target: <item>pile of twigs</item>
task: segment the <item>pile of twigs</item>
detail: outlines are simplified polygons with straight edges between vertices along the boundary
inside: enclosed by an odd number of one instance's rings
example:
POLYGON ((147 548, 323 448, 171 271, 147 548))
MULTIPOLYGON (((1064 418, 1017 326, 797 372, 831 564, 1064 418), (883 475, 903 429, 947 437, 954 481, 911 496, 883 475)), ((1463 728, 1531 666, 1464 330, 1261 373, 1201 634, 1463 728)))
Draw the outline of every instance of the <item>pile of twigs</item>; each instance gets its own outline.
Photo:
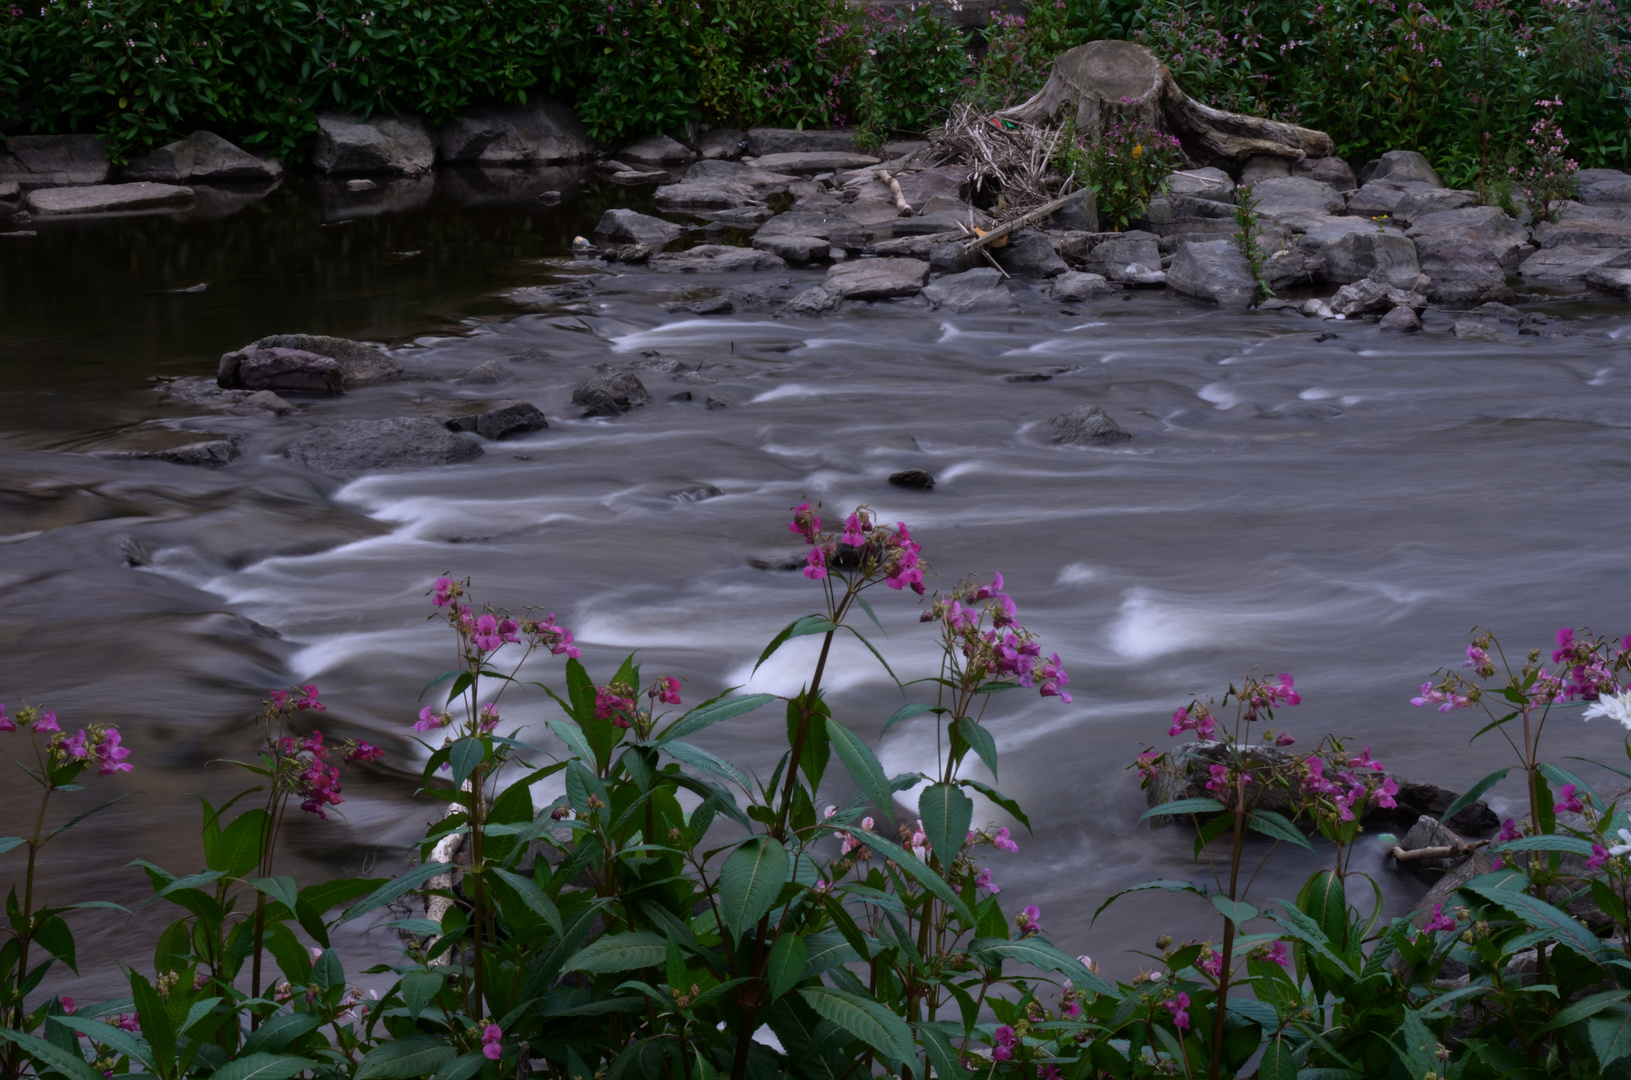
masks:
POLYGON ((975 195, 996 196, 1002 216, 1025 212, 1050 202, 1076 187, 1075 178, 1058 172, 1053 159, 1062 151, 1066 137, 1064 129, 999 121, 966 102, 954 108, 944 125, 930 134, 931 154, 937 164, 956 163, 971 169, 970 185, 975 195))

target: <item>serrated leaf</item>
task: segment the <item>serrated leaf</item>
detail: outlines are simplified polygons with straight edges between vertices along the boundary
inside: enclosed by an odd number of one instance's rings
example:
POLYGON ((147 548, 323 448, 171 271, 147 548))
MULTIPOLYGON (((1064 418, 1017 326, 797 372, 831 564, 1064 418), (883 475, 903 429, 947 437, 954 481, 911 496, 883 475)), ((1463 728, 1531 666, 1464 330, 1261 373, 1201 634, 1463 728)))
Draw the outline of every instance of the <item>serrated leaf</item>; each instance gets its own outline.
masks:
POLYGON ((444 975, 440 972, 429 970, 417 970, 404 973, 400 984, 403 1001, 410 1017, 415 1020, 434 999, 444 984, 444 975))
POLYGON ((544 920, 557 935, 562 934, 562 924, 557 907, 543 891, 530 879, 498 867, 490 865, 489 872, 493 874, 505 885, 517 893, 527 908, 544 920))
POLYGON ((667 939, 653 931, 634 931, 602 936, 572 956, 563 968, 563 972, 582 971, 594 974, 610 973, 645 968, 660 968, 664 966, 667 949, 667 939))
POLYGON ((925 704, 915 703, 904 705, 896 710, 886 722, 880 733, 880 737, 885 734, 896 724, 927 712, 944 711, 941 707, 925 704))
POLYGON ((954 729, 969 745, 991 773, 995 780, 998 775, 998 754, 993 737, 989 730, 967 717, 962 717, 955 722, 954 729))
POLYGON ((1212 905, 1226 918, 1233 922, 1238 929, 1241 925, 1258 916, 1258 910, 1248 902, 1232 900, 1221 894, 1214 894, 1211 898, 1212 905))
POLYGON ((756 837, 743 844, 727 858, 718 882, 719 901, 721 913, 730 932, 739 936, 757 924, 773 905, 788 875, 789 860, 785 847, 768 837, 756 837))
POLYGON ((318 1068, 317 1062, 298 1056, 263 1053, 250 1053, 239 1057, 221 1066, 210 1074, 210 1080, 286 1080, 305 1070, 318 1068))
POLYGON ((735 783, 746 792, 752 794, 752 780, 739 768, 716 754, 686 742, 676 740, 663 744, 662 749, 678 761, 712 773, 735 783))
POLYGON ((766 970, 771 1000, 778 998, 798 984, 804 977, 807 959, 807 948, 804 939, 790 933, 781 935, 772 947, 766 970))
POLYGON ((963 846, 972 821, 973 801, 954 784, 936 783, 924 790, 919 796, 918 811, 931 847, 940 860, 943 867, 949 867, 963 846))
POLYGON ((323 1022, 321 1017, 310 1013, 288 1012, 271 1017, 246 1039, 241 1050, 241 1054, 275 1053, 293 1041, 316 1029, 323 1022))
POLYGON ((48 1064, 51 1068, 63 1073, 72 1080, 103 1080, 101 1071, 95 1068, 76 1052, 67 1051, 33 1035, 0 1027, 0 1040, 11 1042, 41 1062, 48 1064))
POLYGON ((409 1080, 430 1075, 443 1067, 457 1056, 457 1051, 440 1039, 430 1035, 417 1033, 381 1043, 365 1056, 355 1075, 355 1080, 409 1080))
POLYGON ((1011 960, 1065 975, 1077 988, 1103 994, 1115 994, 1114 987, 1089 969, 1077 959, 1069 956, 1044 938, 1034 936, 1011 941, 998 938, 981 938, 969 943, 969 953, 977 959, 1011 960))
POLYGON ((292 914, 298 906, 299 892, 297 884, 292 877, 280 876, 278 877, 249 879, 247 883, 253 888, 284 904, 292 914))
POLYGON ((896 1062, 912 1060, 915 1056, 913 1035, 905 1022, 892 1011, 872 1000, 825 987, 801 989, 800 995, 818 1015, 833 1022, 861 1043, 878 1051, 883 1060, 896 1062))
POLYGON ((752 694, 733 698, 721 697, 708 701, 680 717, 668 726, 655 741, 658 746, 674 740, 685 738, 718 722, 755 710, 777 699, 773 694, 752 694))
POLYGON ((830 716, 825 719, 831 743, 864 795, 870 800, 887 821, 893 823, 893 802, 890 786, 881 766, 871 749, 846 727, 830 716))
POLYGON ((340 923, 350 921, 392 901, 423 885, 432 878, 451 869, 450 863, 432 862, 422 865, 382 885, 346 909, 339 918, 340 923))
POLYGON ((754 665, 754 672, 776 652, 784 643, 792 638, 819 633, 830 633, 837 629, 836 625, 822 615, 808 615, 794 621, 780 631, 767 645, 754 665))
POLYGON ((874 833, 864 830, 859 830, 849 834, 857 840, 893 861, 909 876, 944 902, 971 928, 977 923, 972 911, 960 895, 949 886, 947 882, 914 855, 874 833))
POLYGON ((1293 823, 1277 812, 1262 810, 1253 810, 1247 818, 1247 828, 1277 840, 1291 843, 1312 852, 1314 848, 1308 839, 1293 823))

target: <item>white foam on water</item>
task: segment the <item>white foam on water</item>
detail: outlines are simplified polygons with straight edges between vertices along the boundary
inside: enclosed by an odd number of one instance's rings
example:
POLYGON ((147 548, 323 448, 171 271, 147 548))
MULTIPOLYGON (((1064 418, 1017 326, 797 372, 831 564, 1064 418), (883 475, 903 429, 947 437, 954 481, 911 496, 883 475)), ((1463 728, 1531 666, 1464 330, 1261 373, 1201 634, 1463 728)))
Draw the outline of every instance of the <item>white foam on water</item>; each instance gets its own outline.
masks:
POLYGON ((1197 390, 1197 396, 1206 401, 1211 402, 1220 410, 1226 410, 1233 407, 1241 402, 1242 398, 1238 395, 1223 382, 1213 382, 1197 390))
POLYGON ((806 398, 856 392, 855 388, 846 386, 815 386, 804 383, 786 383, 760 393, 749 400, 749 405, 791 398, 806 398))
POLYGON ((1611 382, 1612 368, 1607 366, 1597 369, 1593 374, 1593 378, 1587 381, 1587 385, 1594 386, 1599 386, 1606 385, 1611 382))
POLYGON ((1104 574, 1101 570, 1086 563, 1076 562, 1063 566, 1056 577, 1056 585, 1077 585, 1089 583, 1101 579, 1104 574))
POLYGON ((1104 321, 1095 321, 1074 325, 1066 328, 1066 332, 1073 332, 1093 328, 1103 327, 1110 324, 1104 321))
POLYGON ((1260 618, 1226 613, 1204 605, 1184 604, 1159 598, 1154 591, 1144 586, 1129 590, 1109 631, 1111 650, 1128 660, 1143 661, 1181 651, 1239 641, 1260 618))
POLYGON ((1309 387, 1298 394, 1299 399, 1311 401, 1326 400, 1339 396, 1339 391, 1324 387, 1309 387))
POLYGON ((774 331, 769 336, 784 339, 794 338, 791 327, 765 320, 746 321, 740 320, 688 319, 661 325, 653 328, 615 336, 609 339, 612 353, 623 353, 660 345, 673 346, 691 342, 715 345, 732 330, 751 331, 757 336, 764 331, 774 331))

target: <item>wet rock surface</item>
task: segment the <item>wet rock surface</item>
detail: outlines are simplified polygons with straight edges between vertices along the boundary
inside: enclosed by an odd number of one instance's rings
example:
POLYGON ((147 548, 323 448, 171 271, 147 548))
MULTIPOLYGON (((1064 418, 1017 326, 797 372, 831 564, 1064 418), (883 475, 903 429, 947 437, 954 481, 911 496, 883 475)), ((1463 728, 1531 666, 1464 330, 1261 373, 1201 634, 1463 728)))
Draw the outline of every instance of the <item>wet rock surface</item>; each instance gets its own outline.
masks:
POLYGON ((465 462, 482 454, 481 444, 448 431, 444 425, 429 417, 398 417, 374 420, 344 420, 311 431, 295 440, 285 451, 287 457, 318 471, 342 475, 416 468, 465 462))

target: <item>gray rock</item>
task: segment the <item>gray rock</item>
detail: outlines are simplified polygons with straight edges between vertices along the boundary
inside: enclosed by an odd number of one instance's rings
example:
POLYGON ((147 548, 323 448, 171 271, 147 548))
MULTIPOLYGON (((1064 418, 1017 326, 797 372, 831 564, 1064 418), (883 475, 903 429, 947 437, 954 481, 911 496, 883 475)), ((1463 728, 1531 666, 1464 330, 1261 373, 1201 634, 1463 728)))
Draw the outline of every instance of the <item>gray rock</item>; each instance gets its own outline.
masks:
POLYGON ((595 240, 603 242, 618 244, 645 244, 656 252, 685 233, 684 227, 665 220, 626 209, 608 209, 601 218, 594 231, 595 240))
POLYGON ((1349 316, 1384 313, 1396 307, 1403 306, 1416 310, 1424 309, 1427 301, 1422 295, 1389 286, 1382 282, 1366 279, 1343 286, 1330 301, 1329 310, 1334 314, 1349 316))
POLYGON ((287 447, 286 456, 316 470, 345 475, 464 462, 483 453, 479 443, 452 433, 435 420, 425 417, 398 417, 389 419, 344 421, 312 430, 287 447))
POLYGON ((854 149, 854 132, 846 129, 831 130, 754 127, 746 133, 747 152, 756 156, 787 153, 850 151, 854 149))
POLYGON ((1425 293, 1433 302, 1457 304, 1510 299, 1513 291, 1505 284, 1505 269, 1487 247, 1455 238, 1425 237, 1417 240, 1418 257, 1421 270, 1430 279, 1425 293))
POLYGON ((781 310, 782 314, 811 315, 823 313, 836 307, 841 298, 837 293, 819 285, 802 291, 788 300, 781 310))
POLYGON ((1328 279, 1328 267, 1323 255, 1311 255, 1300 248, 1288 248, 1274 251, 1263 263, 1262 273, 1272 289, 1276 291, 1300 285, 1311 285, 1328 279))
POLYGON ((694 215, 716 223, 717 227, 742 229, 748 231, 752 231, 775 216, 773 211, 763 204, 712 211, 693 211, 694 215))
POLYGON ((499 360, 489 360, 466 372, 458 381, 467 385, 497 385, 512 380, 515 374, 499 360))
POLYGON ((281 348, 301 350, 330 358, 339 365, 346 389, 354 389, 384 382, 403 374, 401 366, 383 351, 353 340, 323 335, 283 334, 262 338, 249 348, 281 348))
POLYGON ((932 271, 937 274, 946 274, 959 273, 985 264, 983 257, 979 253, 967 250, 966 243, 960 240, 946 240, 930 243, 928 247, 928 259, 932 271))
POLYGON ((1365 183, 1347 199, 1346 207, 1348 214, 1360 217, 1376 217, 1391 216, 1403 201, 1412 196, 1422 196, 1443 187, 1416 181, 1374 180, 1365 183))
POLYGON ((926 283, 930 269, 929 264, 920 260, 903 258, 879 258, 847 261, 831 268, 820 286, 842 300, 876 300, 917 295, 926 283))
POLYGON ((344 386, 344 376, 339 364, 331 358, 293 348, 252 346, 246 349, 223 354, 218 365, 217 383, 221 388, 326 394, 340 394, 344 386))
POLYGON ((1444 187, 1443 181, 1423 155, 1415 151, 1395 150, 1383 154, 1363 178, 1367 181, 1380 180, 1411 181, 1425 183, 1435 187, 1444 187))
MULTIPOLYGON (((1204 221, 1207 228, 1214 222, 1228 228, 1234 228, 1234 205, 1190 195, 1169 195, 1153 196, 1147 204, 1142 220, 1150 225, 1159 226, 1175 226, 1187 222, 1204 221)), ((1174 229, 1158 230, 1158 235, 1167 235, 1174 229)))
POLYGON ((1092 188, 1085 188, 1073 195, 1070 201, 1050 215, 1048 222, 1049 226, 1056 229, 1096 232, 1101 228, 1096 201, 1096 195, 1092 188))
POLYGON ((806 211, 792 211, 775 217, 761 226, 756 236, 767 238, 778 236, 814 237, 827 241, 830 246, 856 251, 865 245, 870 231, 847 215, 840 213, 825 213, 806 211))
POLYGON ((1621 170, 1609 169, 1580 169, 1575 175, 1579 203, 1590 206, 1604 206, 1631 207, 1631 176, 1621 170))
POLYGON ((1321 254, 1325 260, 1328 279, 1341 285, 1370 277, 1392 286, 1405 289, 1412 287, 1420 271, 1415 244, 1403 235, 1371 229, 1347 234, 1322 248, 1321 254))
POLYGON ((635 160, 665 164, 672 163, 685 163, 691 161, 695 156, 690 149, 671 137, 659 133, 643 137, 623 148, 619 154, 635 160))
POLYGON ((1308 177, 1269 178, 1252 185, 1250 190, 1257 201, 1257 211, 1261 216, 1275 217, 1296 211, 1309 211, 1326 214, 1335 214, 1345 209, 1346 202, 1340 192, 1330 185, 1308 177))
POLYGON ((378 189, 379 185, 374 180, 365 178, 354 178, 345 181, 344 185, 347 191, 356 192, 372 191, 378 189))
POLYGON ((1233 241, 1221 240, 1186 245, 1177 251, 1166 273, 1166 284, 1179 294, 1229 307, 1248 308, 1256 295, 1257 285, 1249 262, 1233 241))
MULTIPOLYGON (((943 165, 930 168, 896 174, 896 179, 908 204, 921 214, 929 213, 929 204, 952 199, 961 204, 961 196, 971 174, 967 166, 943 165)), ((962 205, 951 212, 957 213, 960 220, 968 221, 967 211, 962 205)), ((1096 207, 1093 212, 1096 219, 1096 207)))
MULTIPOLYGON (((957 243, 960 247, 962 234, 954 233, 936 233, 924 235, 913 235, 875 242, 868 250, 869 254, 890 257, 905 257, 931 261, 933 249, 942 243, 957 243)), ((977 255, 967 268, 984 263, 977 255)), ((937 269, 931 263, 931 270, 937 269)))
POLYGON ((584 409, 584 416, 613 416, 623 414, 638 406, 646 404, 651 396, 639 378, 631 373, 620 373, 589 379, 573 390, 572 401, 584 409))
POLYGON ((1057 443, 1076 444, 1106 445, 1130 439, 1132 434, 1126 432, 1098 405, 1082 404, 1065 413, 1054 417, 1048 422, 1053 430, 1053 441, 1057 443))
POLYGON ((1432 214, 1471 207, 1477 204, 1476 192, 1458 189, 1438 188, 1423 185, 1416 189, 1408 191, 1392 210, 1392 217, 1401 223, 1410 226, 1432 214))
POLYGON ((316 140, 311 161, 318 170, 330 175, 381 174, 419 175, 431 169, 435 162, 436 146, 431 129, 422 119, 412 116, 372 116, 364 121, 344 114, 318 114, 316 140))
POLYGON ((1422 327, 1419 316, 1412 307, 1401 305, 1391 309, 1380 321, 1379 326, 1381 330, 1390 332, 1411 333, 1420 331, 1422 327))
POLYGON ((935 477, 925 470, 915 469, 909 469, 893 473, 888 477, 888 481, 891 485, 912 490, 933 490, 936 485, 935 477))
POLYGON ((719 245, 701 245, 682 252, 663 253, 652 256, 648 264, 651 269, 662 272, 760 272, 786 269, 786 262, 772 253, 752 249, 719 245))
POLYGON ((15 181, 24 189, 53 186, 105 184, 113 174, 105 143, 99 135, 28 135, 5 138, 4 152, 0 152, 0 181, 15 181))
POLYGON ((1358 185, 1352 169, 1344 159, 1334 156, 1320 158, 1309 158, 1292 164, 1292 175, 1309 177, 1329 184, 1340 192, 1353 191, 1358 185))
POLYGON ((763 207, 766 196, 774 193, 761 190, 742 180, 705 179, 659 186, 654 194, 654 201, 659 208, 672 211, 720 211, 751 207, 763 207))
POLYGON ((1577 204, 1567 204, 1553 221, 1539 225, 1535 230, 1535 240, 1543 248, 1562 246, 1631 248, 1631 211, 1614 207, 1590 207, 1577 204))
POLYGON ((249 409, 265 411, 280 416, 286 415, 295 411, 295 406, 271 390, 259 390, 248 395, 240 404, 240 409, 249 409))
POLYGON ((1235 200, 1236 184, 1224 170, 1213 167, 1171 173, 1165 178, 1164 189, 1170 196, 1185 196, 1227 204, 1232 207, 1235 200))
POLYGON ((1087 271, 1100 274, 1113 281, 1127 280, 1127 267, 1135 267, 1147 271, 1160 270, 1161 256, 1158 237, 1148 232, 1134 231, 1123 234, 1116 234, 1095 244, 1084 259, 1087 271))
POLYGON ((154 460, 183 465, 210 467, 222 467, 238 457, 239 452, 234 442, 228 439, 198 441, 174 447, 151 450, 105 451, 97 453, 93 456, 113 460, 154 460))
POLYGON ((788 265, 802 265, 826 259, 831 251, 829 241, 818 237, 793 235, 755 235, 752 245, 755 249, 767 251, 782 258, 788 265))
POLYGON ((1519 266, 1517 272, 1525 281, 1540 284, 1561 284, 1577 281, 1584 281, 1592 270, 1604 266, 1623 255, 1631 254, 1631 249, 1588 247, 1561 245, 1543 248, 1526 258, 1519 266))
POLYGON ((856 169, 877 165, 879 160, 876 156, 845 151, 809 151, 766 154, 758 156, 754 163, 756 167, 766 170, 803 175, 849 169, 856 169))
POLYGON ((1454 327, 1454 334, 1457 339, 1481 342, 1517 343, 1518 339, 1515 326, 1511 331, 1502 328, 1496 320, 1473 317, 1459 318, 1454 327))
POLYGON ((1241 167, 1239 181, 1241 186, 1249 187, 1262 180, 1292 176, 1292 160, 1283 157, 1264 155, 1252 155, 1247 158, 1241 167))
POLYGON ((465 415, 449 419, 446 423, 447 428, 453 431, 474 433, 489 440, 500 440, 510 436, 548 428, 547 419, 537 407, 528 402, 511 400, 502 402, 493 408, 481 413, 465 415))
POLYGON ((1019 277, 1031 277, 1050 278, 1069 271, 1069 265, 1059 256, 1046 234, 1031 230, 1022 230, 1010 235, 1006 244, 1001 247, 990 249, 1000 266, 1011 275, 1019 277))
POLYGON ((1116 291, 1104 277, 1098 274, 1071 271, 1053 278, 1047 288, 1047 293, 1052 299, 1062 302, 1082 302, 1108 295, 1116 291))
POLYGON ((701 134, 696 143, 698 154, 702 159, 735 159, 747 150, 747 134, 739 129, 714 129, 701 134))
POLYGON ((120 170, 120 179, 181 183, 191 180, 266 180, 280 177, 283 171, 279 162, 260 158, 207 131, 197 131, 180 140, 168 144, 130 162, 120 170))
POLYGON ((1613 268, 1604 266, 1593 269, 1586 276, 1587 283, 1595 288, 1621 296, 1631 296, 1631 269, 1623 268, 1613 268))
POLYGON ((1160 270, 1151 270, 1136 266, 1130 266, 1125 268, 1118 280, 1134 288, 1153 288, 1162 287, 1166 284, 1167 272, 1160 270))
POLYGON ((999 271, 989 267, 983 267, 939 278, 922 289, 922 294, 934 309, 944 309, 957 313, 1016 310, 1017 306, 999 271))
POLYGON ((516 165, 576 161, 594 156, 594 146, 582 124, 566 105, 545 96, 532 96, 525 105, 489 105, 470 107, 438 131, 437 141, 443 160, 452 163, 477 163, 491 165, 516 165))
MULTIPOLYGON (((1452 240, 1484 247, 1505 270, 1515 270, 1528 250, 1529 234, 1522 224, 1494 206, 1472 206, 1466 208, 1433 212, 1420 216, 1405 234, 1419 243, 1428 240, 1442 241, 1452 240)), ((1628 246, 1631 246, 1631 233, 1627 233, 1628 246)))
POLYGON ((36 215, 106 214, 168 211, 192 202, 194 194, 190 187, 144 182, 41 189, 31 190, 24 200, 25 208, 36 215))
POLYGON ((0 200, 13 200, 19 198, 21 191, 21 186, 17 181, 13 180, 0 181, 0 200))

